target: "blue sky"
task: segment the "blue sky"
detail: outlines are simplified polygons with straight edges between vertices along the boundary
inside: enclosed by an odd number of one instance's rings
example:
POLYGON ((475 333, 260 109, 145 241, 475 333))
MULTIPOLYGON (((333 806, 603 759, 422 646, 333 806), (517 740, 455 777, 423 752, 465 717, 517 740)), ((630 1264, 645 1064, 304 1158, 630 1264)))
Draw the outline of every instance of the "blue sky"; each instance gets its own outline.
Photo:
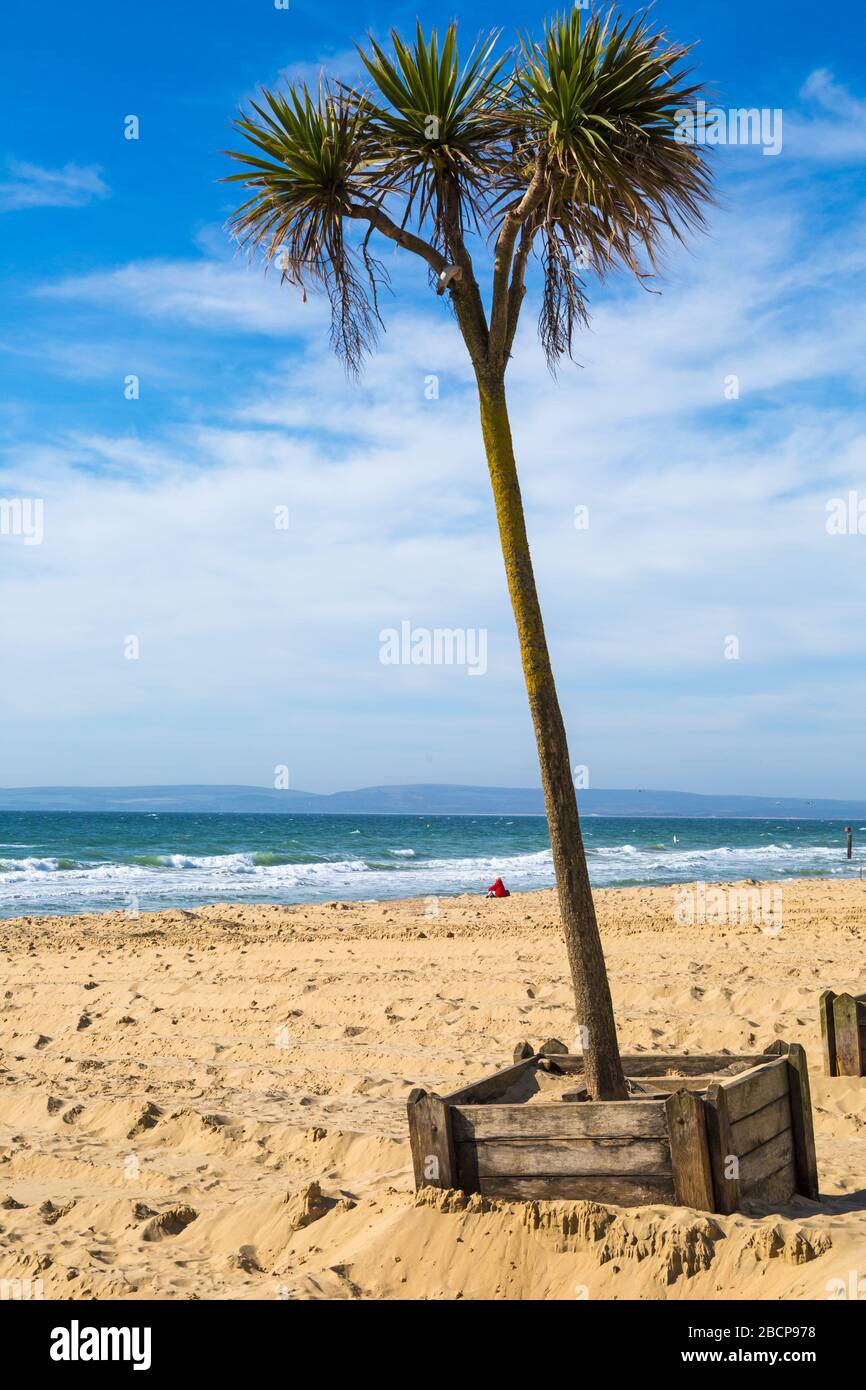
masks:
MULTIPOLYGON (((537 770, 467 364, 455 327, 414 263, 385 252, 394 283, 381 349, 357 386, 327 354, 327 313, 236 257, 223 229, 234 194, 222 184, 231 115, 260 82, 353 69, 352 39, 452 17, 434 6, 274 6, 268 0, 75 8, 52 1, 5 17, 0 166, 0 498, 44 499, 43 544, 0 534, 3 785, 273 781, 275 766, 288 765, 292 786, 315 790, 414 780, 536 785, 537 770), (489 669, 480 680, 457 668, 382 666, 379 632, 407 620, 415 626, 486 629, 489 669), (124 117, 139 116, 140 140, 124 140, 124 117), (124 399, 127 375, 140 377, 140 399, 124 399), (277 506, 288 507, 288 531, 273 526, 277 506), (424 397, 429 375, 439 377, 439 399, 424 397), (128 636, 138 637, 140 659, 126 659, 128 636)), ((541 593, 574 762, 588 766, 591 785, 829 796, 862 795, 866 648, 862 596, 866 535, 827 533, 828 505, 853 493, 866 504, 866 313, 866 78, 861 64, 866 28, 861 5, 659 3, 655 12, 676 37, 699 41, 695 64, 721 107, 781 108, 785 139, 776 158, 755 147, 717 150, 719 198, 707 235, 670 254, 652 295, 622 277, 592 288, 593 322, 571 366, 551 381, 536 345, 531 291, 508 380, 514 431, 541 593), (589 529, 574 528, 576 506, 589 507, 589 529)), ((469 6, 457 10, 464 42, 485 27, 536 27, 545 8, 469 6)))

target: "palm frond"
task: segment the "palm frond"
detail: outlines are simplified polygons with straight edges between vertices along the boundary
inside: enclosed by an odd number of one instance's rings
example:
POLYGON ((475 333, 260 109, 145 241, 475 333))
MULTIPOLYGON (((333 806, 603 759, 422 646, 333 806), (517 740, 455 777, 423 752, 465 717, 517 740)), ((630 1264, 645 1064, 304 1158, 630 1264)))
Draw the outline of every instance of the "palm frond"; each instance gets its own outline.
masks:
POLYGON ((502 73, 509 53, 493 57, 499 34, 494 31, 478 39, 462 66, 459 58, 456 23, 449 24, 441 47, 435 28, 426 39, 419 21, 411 47, 392 30, 390 55, 370 37, 370 53, 358 51, 383 104, 376 104, 372 95, 363 96, 382 157, 378 176, 390 191, 399 190, 405 199, 404 220, 412 219, 420 225, 432 220, 434 242, 450 252, 449 233, 461 235, 468 225, 479 225, 486 201, 495 148, 509 129, 511 117, 502 104, 502 73))
POLYGON ((541 44, 523 40, 510 99, 516 132, 508 165, 500 171, 500 205, 523 196, 540 150, 545 164, 544 196, 535 214, 545 276, 540 332, 549 363, 571 349, 574 332, 586 315, 580 269, 603 275, 613 264, 623 264, 640 276, 655 266, 665 232, 681 239, 687 228, 703 225, 703 207, 710 193, 710 174, 698 149, 679 140, 677 113, 694 107, 701 90, 679 66, 689 51, 652 27, 646 14, 626 20, 612 13, 584 18, 578 9, 547 24, 541 44))
POLYGON ((303 84, 284 93, 265 90, 234 123, 247 146, 229 154, 242 168, 228 179, 244 183, 251 195, 229 222, 239 244, 279 264, 284 281, 325 288, 332 309, 332 343, 354 373, 380 327, 376 287, 387 277, 367 249, 373 231, 419 254, 439 279, 452 261, 460 274, 446 283, 474 361, 506 361, 520 314, 527 260, 537 253, 544 278, 538 331, 550 366, 572 350, 575 332, 587 319, 584 271, 602 276, 617 263, 642 276, 654 269, 665 241, 701 224, 711 189, 705 148, 682 141, 682 111, 694 111, 702 92, 682 64, 690 49, 672 41, 643 14, 626 20, 612 8, 605 18, 576 9, 546 24, 540 42, 522 39, 516 53, 496 54, 497 32, 481 36, 463 61, 459 56, 456 23, 449 24, 442 39, 418 25, 409 43, 392 31, 389 50, 370 38, 369 52, 359 51, 372 85, 364 92, 321 84, 314 93, 303 84), (468 230, 498 236, 490 326, 466 241, 468 230), (360 244, 345 228, 366 222, 367 235, 360 244))
POLYGON ((332 345, 350 373, 357 374, 364 353, 375 344, 379 319, 375 293, 382 269, 369 253, 366 239, 358 251, 346 241, 344 221, 355 198, 371 196, 370 169, 376 164, 365 105, 321 83, 314 96, 305 84, 284 94, 267 90, 233 123, 254 151, 225 151, 244 167, 242 172, 227 176, 226 182, 240 181, 254 192, 229 221, 230 230, 242 248, 263 254, 267 264, 277 261, 282 280, 300 287, 305 294, 307 284, 316 284, 327 292, 332 312, 332 345))

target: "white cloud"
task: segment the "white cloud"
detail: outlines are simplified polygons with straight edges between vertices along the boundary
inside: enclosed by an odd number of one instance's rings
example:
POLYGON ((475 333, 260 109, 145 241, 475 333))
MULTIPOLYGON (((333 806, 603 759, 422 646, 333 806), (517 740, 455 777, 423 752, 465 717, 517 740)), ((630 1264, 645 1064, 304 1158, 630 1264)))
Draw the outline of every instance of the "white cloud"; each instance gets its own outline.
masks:
POLYGON ((0 212, 39 207, 77 208, 108 196, 109 190, 102 178, 98 165, 82 166, 72 163, 53 169, 15 160, 8 160, 7 165, 9 178, 0 183, 0 212))
POLYGON ((37 289, 37 296, 49 300, 79 303, 114 309, 155 320, 164 319, 196 327, 209 327, 286 337, 308 332, 325 321, 326 309, 319 298, 310 297, 305 304, 299 292, 281 285, 278 271, 266 276, 260 265, 248 265, 239 258, 233 262, 215 260, 134 262, 117 269, 70 277, 37 289))
POLYGON ((829 164, 859 162, 866 156, 866 101, 853 95, 825 68, 811 72, 800 92, 801 109, 785 114, 784 123, 785 152, 796 157, 829 164))
MULTIPOLYGON (((246 374, 241 344, 233 392, 196 403, 199 420, 152 435, 79 433, 54 450, 18 448, 10 459, 19 488, 46 498, 45 545, 0 549, 7 596, 0 623, 8 650, 26 654, 6 692, 24 736, 4 778, 33 781, 269 780, 274 764, 288 761, 294 784, 318 789, 391 780, 536 782, 537 773, 470 373, 454 324, 434 295, 388 305, 388 331, 360 386, 349 386, 327 351, 326 310, 321 301, 293 310, 294 296, 237 265, 207 261, 141 263, 51 286, 54 299, 121 310, 155 326, 176 322, 280 339, 290 319, 302 352, 278 341, 265 375, 246 374), (489 629, 489 675, 476 681, 443 669, 381 667, 377 633, 407 618, 417 625, 489 629), (142 661, 124 662, 121 641, 130 632, 142 637, 142 661), (289 505, 290 531, 273 528, 274 506, 289 505), (425 378, 439 376, 439 400, 425 399, 425 378)), ((528 307, 509 381, 515 440, 539 584, 575 761, 589 763, 594 785, 677 785, 707 790, 843 793, 866 752, 861 729, 863 646, 858 605, 866 537, 828 537, 825 503, 855 487, 866 499, 866 437, 850 402, 862 388, 866 322, 851 311, 866 264, 862 221, 854 211, 843 233, 815 238, 808 207, 764 188, 760 199, 747 186, 714 221, 712 237, 672 263, 661 297, 616 285, 596 302, 592 331, 578 345, 583 370, 564 368, 555 384, 543 368, 528 307), (590 505, 590 530, 574 530, 574 506, 590 505), (726 635, 740 636, 741 660, 724 660, 726 635), (740 400, 724 399, 728 374, 740 377, 740 400)))

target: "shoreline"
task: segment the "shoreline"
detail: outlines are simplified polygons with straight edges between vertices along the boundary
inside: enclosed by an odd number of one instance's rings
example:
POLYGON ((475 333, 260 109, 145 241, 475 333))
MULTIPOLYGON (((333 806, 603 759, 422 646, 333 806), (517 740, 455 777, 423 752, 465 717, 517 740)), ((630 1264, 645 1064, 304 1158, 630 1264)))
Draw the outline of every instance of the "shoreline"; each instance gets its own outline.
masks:
MULTIPOLYGON (((469 892, 457 890, 395 897, 306 899, 278 901, 275 897, 260 900, 250 897, 245 899, 215 898, 201 902, 181 900, 170 905, 150 908, 108 907, 82 911, 79 905, 67 912, 52 910, 23 912, 7 915, 0 909, 0 925, 12 926, 21 923, 64 921, 121 916, 128 920, 175 913, 194 914, 218 910, 247 914, 272 908, 281 911, 312 911, 332 908, 335 904, 358 910, 371 907, 402 908, 415 904, 487 901, 484 891, 469 892)), ((797 884, 856 885, 866 890, 866 880, 853 872, 849 875, 791 874, 774 878, 687 879, 592 886, 593 901, 604 901, 605 895, 650 892, 675 894, 679 891, 702 885, 708 892, 732 890, 744 891, 755 890, 766 892, 797 884)), ((509 899, 498 899, 498 903, 544 895, 556 898, 555 885, 510 890, 509 899)))
POLYGON ((492 1298, 572 1300, 578 1282, 596 1299, 826 1299, 829 1281, 847 1279, 866 1246, 866 1079, 822 1076, 817 1000, 822 989, 862 989, 866 890, 858 881, 796 880, 784 885, 782 929, 774 935, 751 923, 674 925, 671 888, 603 889, 595 893, 622 1052, 755 1052, 779 1037, 804 1044, 809 1062, 822 1201, 798 1199, 779 1211, 712 1218, 678 1207, 594 1208, 588 1203, 488 1203, 413 1191, 405 1103, 412 1086, 445 1092, 510 1063, 516 1042, 574 1037, 573 997, 554 891, 537 889, 498 900, 466 895, 440 899, 438 916, 425 916, 425 900, 285 906, 220 904, 129 916, 122 912, 0 921, 5 983, 0 1005, 0 1279, 40 1279, 46 1299, 492 1298))
MULTIPOLYGON (((461 892, 364 899, 351 898, 290 902, 220 899, 189 905, 180 903, 154 909, 107 908, 90 911, 21 913, 13 917, 0 917, 0 941, 4 928, 36 924, 48 927, 65 923, 128 925, 162 919, 220 921, 229 913, 238 924, 260 924, 274 914, 280 925, 290 925, 295 917, 305 918, 318 912, 348 911, 370 917, 395 911, 424 918, 433 928, 451 907, 461 909, 481 906, 509 921, 514 905, 524 901, 537 902, 546 913, 558 914, 556 887, 537 887, 513 890, 506 899, 487 899, 485 892, 461 892)), ((648 883, 592 887, 592 894, 601 925, 607 912, 607 905, 627 896, 657 895, 654 919, 664 924, 665 914, 657 904, 670 901, 670 916, 667 926, 689 925, 676 922, 676 895, 683 890, 702 888, 708 893, 768 894, 796 887, 863 889, 863 908, 866 913, 866 881, 855 875, 850 877, 799 875, 773 879, 679 880, 667 883, 648 883)), ((694 922, 694 926, 739 926, 736 920, 729 923, 716 921, 694 922)), ((548 929, 560 930, 556 921, 548 929)), ((486 925, 497 923, 494 915, 486 925)), ((750 924, 760 929, 760 920, 750 924)))

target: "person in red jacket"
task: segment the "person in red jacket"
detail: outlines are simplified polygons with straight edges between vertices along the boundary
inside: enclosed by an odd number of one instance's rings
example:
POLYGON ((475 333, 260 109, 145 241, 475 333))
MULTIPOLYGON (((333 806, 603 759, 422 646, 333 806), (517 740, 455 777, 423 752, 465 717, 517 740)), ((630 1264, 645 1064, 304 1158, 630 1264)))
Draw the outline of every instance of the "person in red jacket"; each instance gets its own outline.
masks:
POLYGON ((501 898, 510 896, 510 892, 504 885, 501 878, 497 878, 493 884, 489 886, 486 896, 491 897, 501 898))

